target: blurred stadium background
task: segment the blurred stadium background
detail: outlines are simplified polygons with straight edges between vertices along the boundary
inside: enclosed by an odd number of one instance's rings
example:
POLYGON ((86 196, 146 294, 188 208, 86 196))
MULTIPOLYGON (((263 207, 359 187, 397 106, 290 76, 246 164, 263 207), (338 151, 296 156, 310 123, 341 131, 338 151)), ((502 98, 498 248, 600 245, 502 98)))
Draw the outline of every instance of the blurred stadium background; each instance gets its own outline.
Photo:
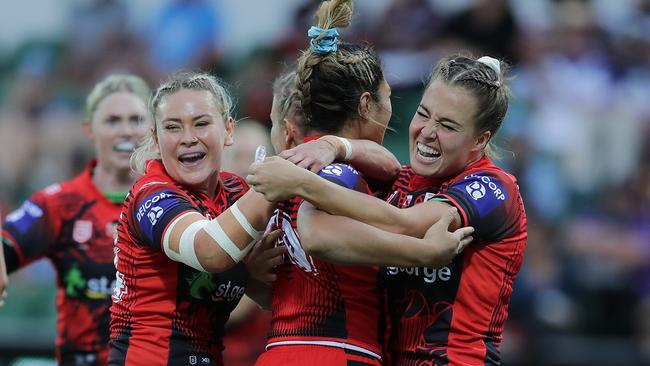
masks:
MULTIPOLYGON (((504 156, 500 164, 518 177, 529 217, 529 238, 524 267, 516 283, 502 349, 505 365, 650 365, 650 0, 357 0, 353 28, 343 31, 343 39, 370 41, 381 54, 393 95, 394 116, 385 143, 406 164, 408 160, 406 133, 428 71, 440 56, 460 50, 497 56, 512 63, 514 99, 498 140, 504 156)), ((80 128, 84 98, 95 81, 110 72, 125 71, 140 74, 154 85, 173 71, 195 69, 211 71, 229 82, 237 99, 237 118, 254 120, 270 126, 271 82, 307 45, 306 34, 317 0, 24 0, 3 2, 0 12, 0 207, 5 215, 38 188, 76 175, 93 153, 80 128)), ((0 310, 0 365, 50 365, 55 331, 54 275, 48 263, 42 262, 12 276, 6 306, 0 310)))

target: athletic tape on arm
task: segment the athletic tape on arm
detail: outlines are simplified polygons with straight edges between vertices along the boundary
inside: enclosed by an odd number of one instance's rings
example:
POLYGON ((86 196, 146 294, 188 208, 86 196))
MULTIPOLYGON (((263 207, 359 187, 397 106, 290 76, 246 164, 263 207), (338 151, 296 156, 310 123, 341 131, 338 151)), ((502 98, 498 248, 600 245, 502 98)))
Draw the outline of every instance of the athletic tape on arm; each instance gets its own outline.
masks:
POLYGON ((240 225, 253 239, 246 246, 246 247, 240 250, 238 246, 232 241, 224 231, 219 223, 216 219, 210 221, 208 225, 204 229, 217 243, 235 262, 239 262, 250 250, 255 242, 261 238, 262 234, 256 230, 254 228, 239 209, 236 202, 230 210, 240 225))

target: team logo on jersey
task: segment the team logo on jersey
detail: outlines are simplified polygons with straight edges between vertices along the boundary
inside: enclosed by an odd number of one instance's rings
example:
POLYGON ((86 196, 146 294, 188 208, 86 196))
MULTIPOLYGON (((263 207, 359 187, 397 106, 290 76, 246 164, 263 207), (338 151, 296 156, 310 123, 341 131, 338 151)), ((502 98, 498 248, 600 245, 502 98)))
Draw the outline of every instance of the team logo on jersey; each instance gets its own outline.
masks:
POLYGON ((76 266, 75 266, 68 270, 63 278, 67 296, 77 298, 83 295, 90 299, 105 299, 112 294, 114 285, 105 275, 98 278, 85 279, 82 271, 76 266))
POLYGON ((486 190, 484 186, 479 182, 475 181, 465 187, 466 191, 470 195, 472 199, 476 200, 480 199, 485 196, 486 190))
POLYGON ((199 300, 208 299, 215 303, 223 301, 231 302, 232 301, 238 301, 245 294, 245 286, 234 285, 231 281, 219 283, 214 274, 203 272, 197 272, 188 279, 189 285, 189 292, 191 297, 199 300))
POLYGON ((343 169, 342 171, 341 167, 336 164, 332 164, 327 166, 320 170, 323 172, 323 173, 331 175, 340 176, 343 174, 343 169))
POLYGON ((139 223, 145 215, 151 220, 151 218, 149 215, 150 211, 155 204, 164 199, 169 198, 172 196, 169 191, 164 191, 151 195, 147 196, 140 204, 138 207, 136 217, 139 223))
POLYGON ((73 231, 72 236, 75 241, 79 243, 84 243, 89 240, 92 236, 93 228, 92 222, 87 220, 76 220, 73 227, 73 231))
POLYGON ((160 217, 161 217, 164 211, 160 206, 153 206, 147 215, 148 218, 151 223, 151 225, 155 225, 160 217))
POLYGON ((466 197, 470 198, 479 215, 483 217, 487 215, 495 209, 503 204, 507 197, 507 193, 498 177, 478 174, 472 174, 467 176, 461 181, 453 185, 452 189, 460 190, 466 197))

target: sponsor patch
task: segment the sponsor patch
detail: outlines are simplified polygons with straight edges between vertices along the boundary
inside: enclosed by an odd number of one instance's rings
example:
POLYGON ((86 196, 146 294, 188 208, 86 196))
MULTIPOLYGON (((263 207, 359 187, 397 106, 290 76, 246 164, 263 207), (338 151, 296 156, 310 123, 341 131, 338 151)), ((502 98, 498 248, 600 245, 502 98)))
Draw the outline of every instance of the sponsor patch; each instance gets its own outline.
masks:
POLYGON ((455 184, 452 188, 459 190, 467 197, 469 202, 473 204, 481 217, 485 216, 505 202, 508 196, 502 184, 496 177, 478 174, 473 174, 465 177, 462 181, 455 184))
POLYGON ((356 189, 358 184, 361 177, 358 171, 352 167, 346 164, 335 163, 327 166, 319 171, 319 176, 343 186, 344 186, 350 189, 356 189))
POLYGON ((154 227, 159 224, 165 212, 169 212, 174 207, 181 201, 177 194, 170 190, 156 192, 145 197, 137 207, 136 218, 142 232, 149 241, 153 241, 154 231, 154 227))
POLYGON ((35 203, 33 201, 27 200, 17 209, 7 215, 6 220, 6 224, 12 224, 22 234, 26 233, 36 222, 39 218, 43 216, 43 210, 35 203))

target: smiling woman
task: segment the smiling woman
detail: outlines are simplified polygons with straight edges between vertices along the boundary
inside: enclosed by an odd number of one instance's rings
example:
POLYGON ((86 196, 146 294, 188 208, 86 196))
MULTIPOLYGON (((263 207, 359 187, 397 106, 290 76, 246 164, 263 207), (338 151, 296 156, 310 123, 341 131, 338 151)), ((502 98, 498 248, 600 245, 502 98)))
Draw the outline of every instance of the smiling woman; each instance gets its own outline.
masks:
MULTIPOLYGON (((8 215, 0 236, 7 269, 10 273, 44 257, 51 261, 57 272, 57 302, 58 310, 56 352, 58 365, 106 365, 108 352, 110 295, 115 278, 113 262, 113 246, 115 227, 126 192, 138 176, 130 169, 129 159, 139 140, 143 137, 150 122, 146 106, 150 91, 146 83, 135 75, 111 75, 95 85, 87 99, 83 128, 94 145, 96 157, 78 177, 68 181, 54 184, 36 193, 19 208, 8 215)), ((7 284, 0 272, 0 298, 7 284)))
MULTIPOLYGON (((134 167, 144 170, 144 175, 133 187, 127 196, 118 227, 115 261, 117 278, 113 299, 109 364, 116 365, 186 364, 190 360, 200 360, 202 365, 222 365, 222 336, 225 322, 245 292, 255 300, 260 298, 250 291, 259 288, 248 276, 242 259, 260 237, 270 216, 272 207, 260 194, 249 190, 243 179, 231 173, 221 172, 221 158, 224 147, 231 145, 234 120, 230 113, 232 105, 226 88, 215 78, 206 73, 177 74, 159 87, 152 98, 151 111, 154 120, 153 129, 143 145, 134 153, 132 160, 134 167)), ((270 249, 277 256, 281 251, 270 249)))
MULTIPOLYGON (((421 256, 420 268, 394 262, 399 255, 392 256, 392 261, 401 267, 388 267, 380 273, 387 297, 387 307, 392 326, 387 348, 394 365, 435 364, 499 364, 499 350, 514 280, 522 264, 527 235, 527 220, 516 179, 493 163, 490 158, 490 141, 500 127, 508 108, 509 90, 506 81, 506 65, 491 57, 475 58, 460 56, 442 59, 436 66, 409 127, 410 166, 404 167, 383 200, 338 187, 281 159, 269 159, 253 168, 249 179, 256 190, 277 198, 298 195, 322 210, 302 207, 299 216, 301 237, 320 242, 332 259, 348 263, 353 242, 345 239, 354 236, 356 243, 368 224, 389 232, 421 237, 429 232, 432 224, 447 219, 454 227, 470 225, 475 228, 473 241, 462 253, 456 252, 437 263, 426 263, 427 257, 421 256), (310 227, 309 222, 329 214, 345 216, 354 219, 322 234, 310 227), (452 217, 448 216, 450 207, 454 207, 452 217)), ((395 240, 390 247, 363 252, 366 258, 376 258, 381 254, 405 248, 405 240, 395 240)))

